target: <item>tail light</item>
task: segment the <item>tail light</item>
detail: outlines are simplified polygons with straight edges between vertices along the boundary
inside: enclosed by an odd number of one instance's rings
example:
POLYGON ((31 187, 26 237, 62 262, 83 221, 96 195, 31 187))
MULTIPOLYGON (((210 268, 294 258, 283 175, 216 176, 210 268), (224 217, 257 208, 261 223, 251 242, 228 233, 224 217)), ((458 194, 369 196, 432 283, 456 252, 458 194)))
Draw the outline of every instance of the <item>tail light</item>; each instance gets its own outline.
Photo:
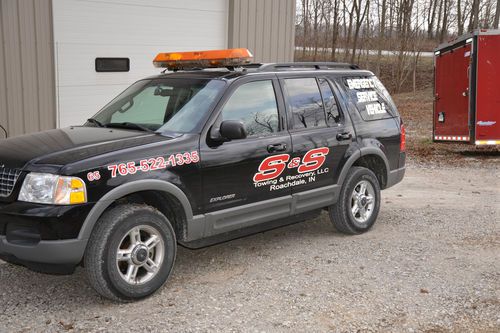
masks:
POLYGON ((403 152, 406 150, 406 133, 405 126, 401 119, 401 123, 400 130, 401 128, 400 145, 400 151, 403 152))

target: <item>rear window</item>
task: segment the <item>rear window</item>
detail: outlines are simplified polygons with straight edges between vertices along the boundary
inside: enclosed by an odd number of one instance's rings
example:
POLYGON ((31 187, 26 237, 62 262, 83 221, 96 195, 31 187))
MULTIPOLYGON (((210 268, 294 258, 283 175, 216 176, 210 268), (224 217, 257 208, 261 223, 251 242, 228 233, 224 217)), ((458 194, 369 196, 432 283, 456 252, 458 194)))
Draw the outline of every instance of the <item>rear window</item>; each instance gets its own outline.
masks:
POLYGON ((360 76, 356 77, 343 77, 343 83, 348 95, 356 106, 361 116, 365 120, 376 120, 390 118, 397 116, 396 108, 394 103, 388 92, 380 81, 376 76, 360 76))

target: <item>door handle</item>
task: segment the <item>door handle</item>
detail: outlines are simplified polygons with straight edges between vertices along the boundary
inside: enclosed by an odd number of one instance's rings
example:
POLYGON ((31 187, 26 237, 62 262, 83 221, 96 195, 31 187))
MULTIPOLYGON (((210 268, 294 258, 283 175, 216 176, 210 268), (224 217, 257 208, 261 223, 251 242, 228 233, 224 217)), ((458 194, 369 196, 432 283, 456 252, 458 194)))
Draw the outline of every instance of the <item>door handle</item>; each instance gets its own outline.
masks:
POLYGON ((282 143, 278 143, 280 144, 272 144, 267 146, 267 150, 269 153, 280 152, 285 151, 287 148, 286 144, 282 143))
POLYGON ((343 132, 345 133, 340 133, 336 135, 336 138, 338 141, 349 140, 352 138, 352 134, 349 132, 343 132))

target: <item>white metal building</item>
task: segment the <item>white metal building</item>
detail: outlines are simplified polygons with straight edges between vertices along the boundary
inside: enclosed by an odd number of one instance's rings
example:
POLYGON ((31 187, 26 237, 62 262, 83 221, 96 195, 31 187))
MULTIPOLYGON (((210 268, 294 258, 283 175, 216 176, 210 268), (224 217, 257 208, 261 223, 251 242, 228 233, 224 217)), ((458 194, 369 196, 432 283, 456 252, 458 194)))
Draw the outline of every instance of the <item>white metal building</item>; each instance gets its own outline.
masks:
POLYGON ((159 52, 248 47, 254 54, 257 62, 293 61, 295 6, 295 0, 89 0, 0 0, 0 34, 3 42, 0 46, 0 125, 7 128, 10 136, 52 128, 82 123, 131 83, 139 79, 160 72, 152 64, 153 57, 159 52), (105 60, 109 58, 119 58, 126 67, 116 71, 100 72, 95 59, 105 60))

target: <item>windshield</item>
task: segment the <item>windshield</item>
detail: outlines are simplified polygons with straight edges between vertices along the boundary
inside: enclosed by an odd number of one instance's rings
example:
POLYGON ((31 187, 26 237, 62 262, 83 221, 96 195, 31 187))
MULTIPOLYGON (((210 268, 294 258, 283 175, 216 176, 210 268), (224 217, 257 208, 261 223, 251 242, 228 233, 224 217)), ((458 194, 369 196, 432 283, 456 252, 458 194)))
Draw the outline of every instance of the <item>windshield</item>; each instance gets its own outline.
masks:
POLYGON ((114 127, 128 128, 137 130, 166 131, 181 133, 192 132, 209 111, 224 87, 225 83, 219 80, 193 79, 156 79, 137 81, 108 104, 85 124, 89 126, 114 127))

